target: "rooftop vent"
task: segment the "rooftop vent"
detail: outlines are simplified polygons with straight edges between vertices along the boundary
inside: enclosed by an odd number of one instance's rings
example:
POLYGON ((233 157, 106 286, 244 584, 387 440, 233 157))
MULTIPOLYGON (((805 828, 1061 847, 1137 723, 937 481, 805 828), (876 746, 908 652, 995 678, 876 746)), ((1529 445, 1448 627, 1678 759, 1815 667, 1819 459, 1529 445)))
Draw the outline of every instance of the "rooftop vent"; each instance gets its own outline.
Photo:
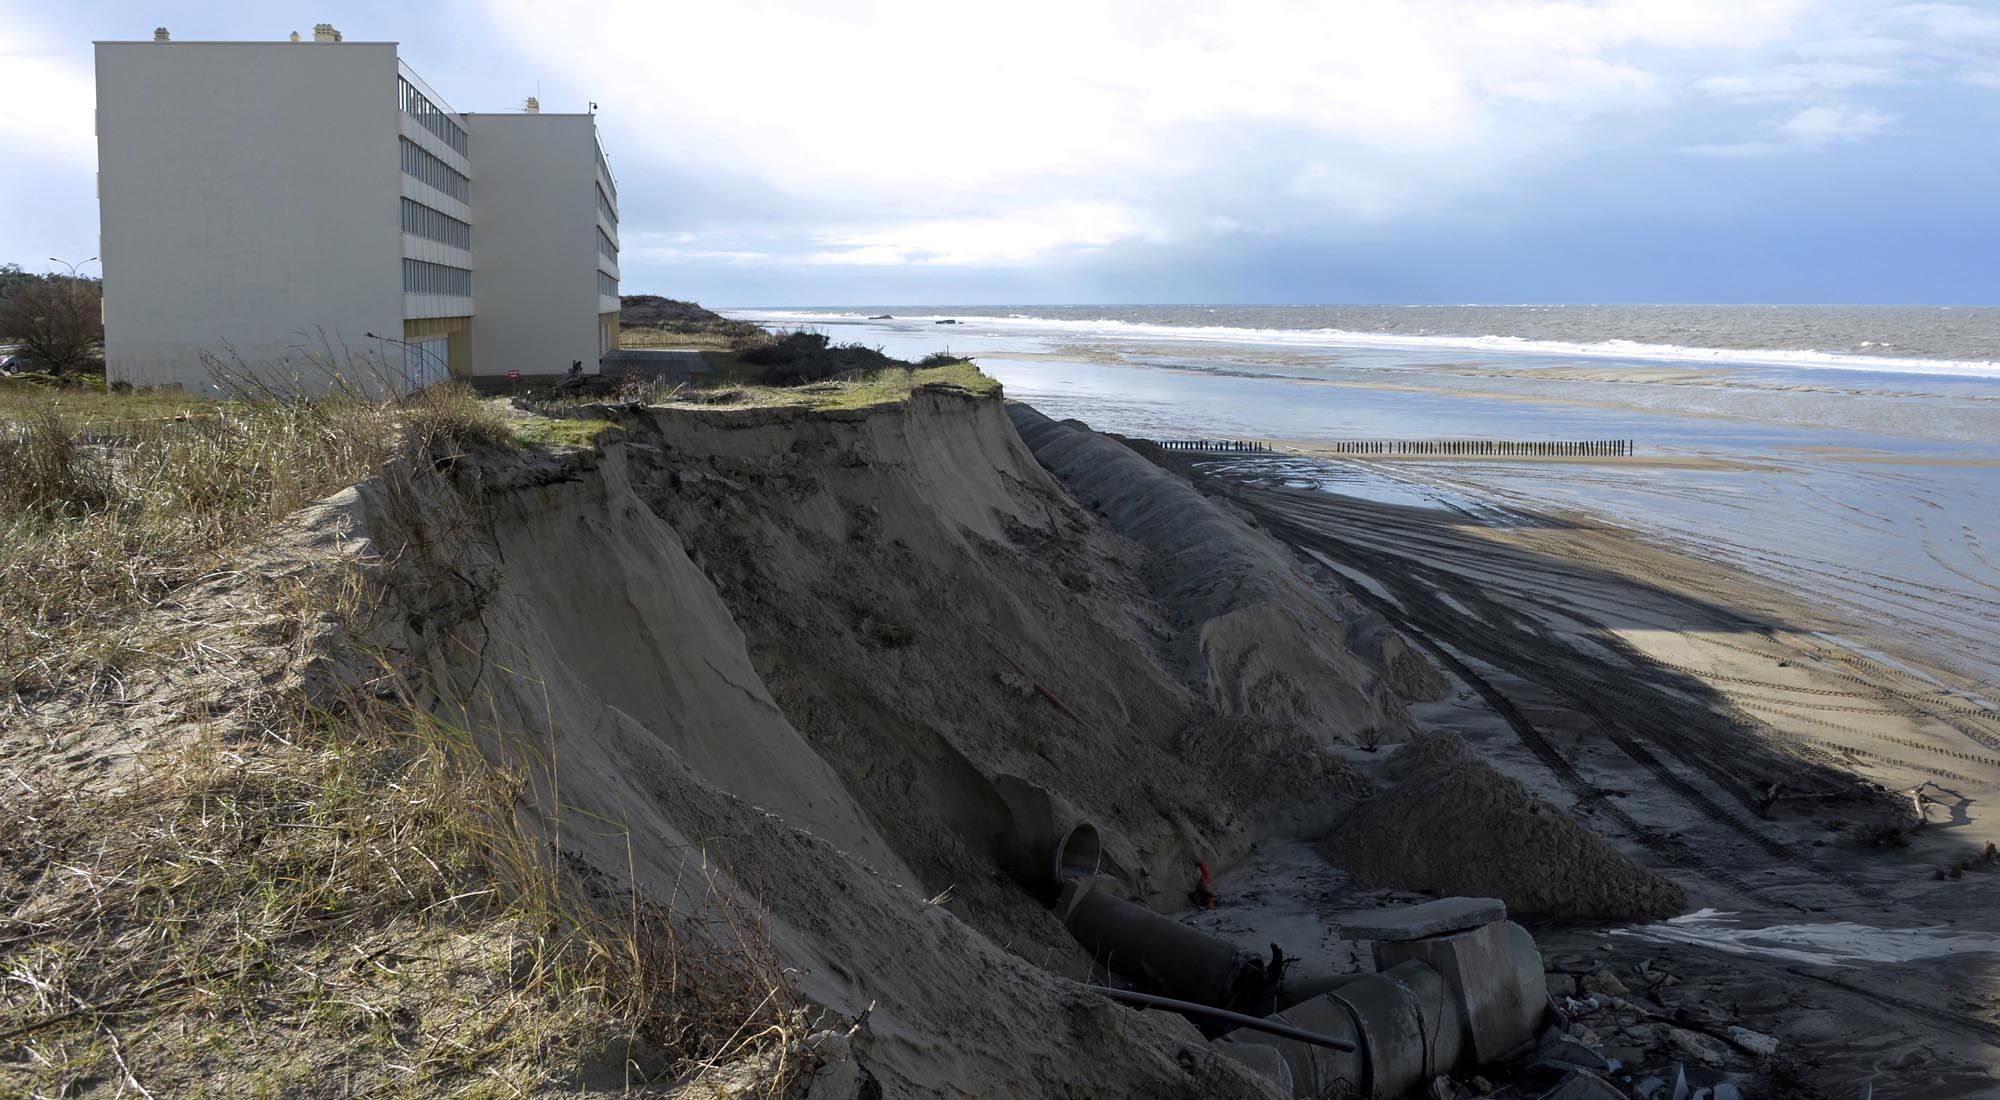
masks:
POLYGON ((337 43, 342 41, 342 35, 329 23, 315 24, 314 31, 314 42, 319 43, 337 43))
POLYGON ((297 31, 291 32, 289 37, 291 42, 298 43, 302 41, 301 36, 297 31))
POLYGON ((530 97, 526 99, 524 105, 524 112, 531 114, 538 114, 540 110, 540 106, 538 97, 530 97))
POLYGON ((165 42, 170 41, 169 30, 165 27, 156 27, 153 33, 153 40, 157 42, 165 42))

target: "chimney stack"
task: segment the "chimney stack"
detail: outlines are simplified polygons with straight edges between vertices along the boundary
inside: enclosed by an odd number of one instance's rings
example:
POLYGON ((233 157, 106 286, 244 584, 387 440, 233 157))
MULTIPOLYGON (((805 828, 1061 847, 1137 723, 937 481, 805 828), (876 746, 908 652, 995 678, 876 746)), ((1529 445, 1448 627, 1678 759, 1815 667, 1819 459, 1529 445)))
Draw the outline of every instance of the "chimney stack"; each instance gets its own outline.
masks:
POLYGON ((302 40, 300 35, 297 31, 290 32, 290 41, 293 43, 298 43, 302 40))
POLYGON ((169 30, 165 27, 156 27, 153 34, 153 40, 156 42, 166 42, 170 41, 169 30))
POLYGON ((319 43, 337 43, 342 41, 342 35, 329 23, 321 23, 314 26, 314 42, 319 43))
POLYGON ((524 109, 525 113, 534 114, 538 114, 540 110, 540 106, 538 97, 529 97, 525 100, 524 109))

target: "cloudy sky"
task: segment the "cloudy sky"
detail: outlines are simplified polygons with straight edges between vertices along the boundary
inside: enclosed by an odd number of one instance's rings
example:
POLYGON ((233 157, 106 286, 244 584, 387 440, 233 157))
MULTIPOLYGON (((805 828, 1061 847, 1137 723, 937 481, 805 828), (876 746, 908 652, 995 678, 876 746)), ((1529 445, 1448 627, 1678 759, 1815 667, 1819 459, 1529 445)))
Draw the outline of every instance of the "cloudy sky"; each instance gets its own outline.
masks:
POLYGON ((92 39, 145 38, 162 23, 179 39, 276 39, 330 20, 351 40, 400 40, 405 59, 460 110, 506 110, 538 91, 547 110, 580 110, 593 100, 620 185, 626 288, 729 304, 1172 302, 2000 302, 2000 0, 1916 4, 1859 0, 1152 0, 1017 0, 995 5, 791 0, 567 4, 466 0, 437 3, 0 3, 0 257, 33 268, 95 254, 92 39))

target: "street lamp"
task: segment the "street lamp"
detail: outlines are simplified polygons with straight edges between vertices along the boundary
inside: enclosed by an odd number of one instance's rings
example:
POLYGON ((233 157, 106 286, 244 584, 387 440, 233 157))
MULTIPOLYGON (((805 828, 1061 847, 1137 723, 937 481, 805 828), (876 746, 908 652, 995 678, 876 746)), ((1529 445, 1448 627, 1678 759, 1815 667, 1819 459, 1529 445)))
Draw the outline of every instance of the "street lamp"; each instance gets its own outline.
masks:
POLYGON ((93 262, 98 262, 98 257, 94 256, 74 264, 56 257, 50 257, 50 261, 68 268, 73 281, 80 278, 79 272, 80 268, 93 262))

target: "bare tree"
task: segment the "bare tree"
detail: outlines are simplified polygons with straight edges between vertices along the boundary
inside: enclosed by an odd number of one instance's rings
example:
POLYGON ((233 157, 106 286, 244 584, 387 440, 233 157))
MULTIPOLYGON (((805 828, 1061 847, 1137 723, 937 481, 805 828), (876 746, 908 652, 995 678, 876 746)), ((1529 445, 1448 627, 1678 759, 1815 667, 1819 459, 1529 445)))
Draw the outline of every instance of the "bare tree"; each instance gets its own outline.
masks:
POLYGON ((57 373, 76 372, 99 358, 103 334, 100 291, 92 281, 73 277, 54 276, 16 284, 0 306, 0 338, 18 342, 31 356, 57 373))

